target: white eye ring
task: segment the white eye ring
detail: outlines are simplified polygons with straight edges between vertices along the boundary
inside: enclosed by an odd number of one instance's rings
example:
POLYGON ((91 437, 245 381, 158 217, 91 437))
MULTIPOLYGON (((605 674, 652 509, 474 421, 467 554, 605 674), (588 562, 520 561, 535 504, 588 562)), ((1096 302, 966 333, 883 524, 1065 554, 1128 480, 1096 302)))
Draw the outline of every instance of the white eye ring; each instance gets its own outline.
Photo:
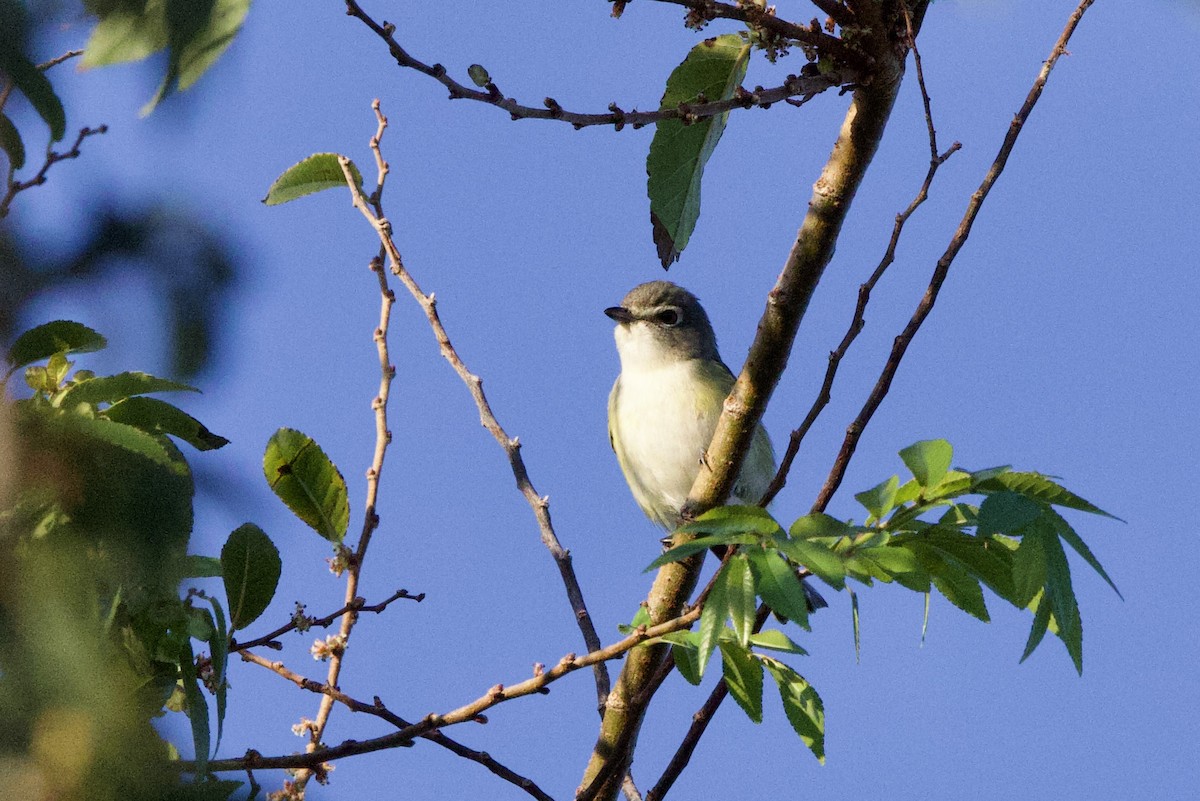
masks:
POLYGON ((656 312, 653 316, 654 322, 667 327, 673 327, 679 324, 682 320, 682 311, 676 307, 667 307, 656 312))

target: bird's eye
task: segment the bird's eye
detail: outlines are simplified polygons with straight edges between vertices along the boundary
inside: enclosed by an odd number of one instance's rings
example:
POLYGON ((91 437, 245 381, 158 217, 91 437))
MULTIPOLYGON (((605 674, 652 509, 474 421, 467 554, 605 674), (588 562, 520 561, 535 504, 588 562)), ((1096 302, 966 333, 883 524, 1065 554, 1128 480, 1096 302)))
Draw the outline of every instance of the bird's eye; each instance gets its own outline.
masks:
POLYGON ((660 324, 668 327, 672 327, 680 323, 682 316, 679 309, 673 307, 663 309, 655 313, 654 320, 660 324))

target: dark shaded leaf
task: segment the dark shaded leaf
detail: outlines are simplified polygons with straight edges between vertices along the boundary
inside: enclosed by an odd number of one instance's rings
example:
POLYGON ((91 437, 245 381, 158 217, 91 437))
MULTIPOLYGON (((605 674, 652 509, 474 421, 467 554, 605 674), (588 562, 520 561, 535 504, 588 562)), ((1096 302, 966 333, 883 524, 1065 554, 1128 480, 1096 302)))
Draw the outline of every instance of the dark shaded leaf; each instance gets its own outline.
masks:
POLYGON ((922 541, 906 541, 903 546, 913 551, 930 577, 935 587, 955 606, 985 622, 990 620, 979 581, 970 574, 956 559, 947 558, 946 552, 922 541))
POLYGON ((1052 510, 1049 510, 1048 514, 1059 536, 1071 546, 1105 581, 1116 594, 1123 600, 1123 596, 1098 560, 1087 545, 1064 518, 1052 510))
POLYGON ((699 653, 696 647, 687 647, 679 645, 673 645, 671 651, 676 666, 682 677, 692 685, 699 685, 703 679, 699 660, 699 653))
POLYGON ((134 426, 150 433, 174 435, 201 451, 217 449, 229 443, 227 439, 211 432, 197 420, 173 405, 155 398, 141 397, 131 397, 116 403, 102 413, 104 417, 112 421, 134 426))
MULTIPOLYGON (((66 127, 65 112, 61 101, 56 94, 50 81, 23 52, 21 38, 11 36, 12 30, 5 31, 8 35, 0 36, 0 71, 12 85, 23 94, 49 128, 51 141, 56 142, 64 138, 66 127)), ((14 13, 8 3, 0 11, 6 14, 14 13)))
MULTIPOLYGON (((728 113, 696 120, 686 125, 681 120, 669 119, 658 121, 647 160, 648 185, 654 239, 662 266, 668 269, 687 245, 699 215, 701 183, 704 169, 723 133, 728 113)), ((684 103, 695 103, 701 96, 709 102, 731 98, 745 76, 751 47, 748 41, 738 34, 727 34, 706 40, 693 48, 668 79, 660 108, 672 108, 684 103)))
POLYGON ((267 607, 274 596, 281 572, 281 560, 277 549, 266 534, 257 525, 246 523, 233 531, 222 548, 221 557, 222 572, 229 608, 230 626, 232 630, 242 629, 259 617, 267 607))
POLYGON ((1045 475, 1033 472, 1005 472, 982 481, 977 481, 975 488, 977 492, 990 493, 1008 490, 1044 503, 1071 508, 1119 520, 1119 519, 1077 495, 1067 490, 1045 475))
POLYGON ((1041 515, 1047 506, 1018 493, 1006 491, 988 495, 980 505, 977 520, 977 534, 982 537, 998 533, 1005 534, 1018 533, 1024 527, 1041 515))
POLYGON ((178 656, 181 677, 186 704, 186 712, 190 721, 196 760, 196 774, 202 776, 206 774, 211 743, 207 701, 198 681, 195 665, 195 657, 189 640, 185 640, 180 648, 178 656))
POLYGON ((820 697, 808 682, 788 665, 771 658, 756 654, 755 656, 771 674, 778 686, 785 713, 793 728, 822 765, 825 759, 824 750, 824 710, 820 697))
POLYGON ((795 622, 805 629, 809 629, 807 602, 803 585, 797 576, 794 568, 775 552, 752 548, 745 552, 753 572, 758 593, 773 612, 795 622))
POLYGON ((222 573, 222 566, 219 559, 212 557, 188 554, 184 559, 183 578, 197 578, 220 577, 222 573))
POLYGON ((1024 539, 1035 539, 1042 547, 1046 568, 1045 595, 1041 602, 1047 604, 1058 628, 1057 634, 1064 644, 1078 672, 1082 674, 1082 624, 1075 595, 1072 586, 1069 566, 1057 533, 1051 528, 1034 527, 1024 539))
POLYGON ((64 320, 58 320, 37 326, 21 334, 8 350, 7 359, 13 369, 46 359, 58 353, 70 353, 91 352, 103 349, 107 344, 106 339, 93 329, 76 322, 64 320))
POLYGON ((24 143, 18 130, 6 114, 0 113, 0 147, 4 152, 9 161, 12 170, 19 170, 24 166, 26 157, 24 143))

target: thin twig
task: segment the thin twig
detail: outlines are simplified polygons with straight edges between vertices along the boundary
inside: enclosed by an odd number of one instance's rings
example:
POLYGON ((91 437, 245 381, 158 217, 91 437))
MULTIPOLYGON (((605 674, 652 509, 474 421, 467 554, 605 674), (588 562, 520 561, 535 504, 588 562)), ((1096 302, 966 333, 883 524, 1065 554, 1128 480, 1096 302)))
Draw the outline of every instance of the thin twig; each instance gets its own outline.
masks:
POLYGON ((348 612, 368 612, 379 614, 396 600, 404 599, 419 602, 424 601, 425 593, 413 595, 402 589, 377 604, 367 605, 364 598, 357 597, 349 604, 322 618, 311 618, 297 612, 288 623, 267 634, 244 643, 231 639, 228 647, 232 653, 263 646, 278 650, 283 647, 278 638, 293 630, 307 631, 312 628, 326 628, 348 612))
MULTIPOLYGON (((388 337, 391 311, 395 301, 394 292, 389 288, 382 260, 377 257, 371 260, 371 269, 377 276, 381 298, 379 322, 373 333, 380 366, 380 381, 378 391, 371 404, 375 423, 375 445, 371 463, 366 472, 367 483, 363 523, 356 550, 348 557, 345 603, 348 610, 342 615, 339 633, 339 647, 332 649, 326 685, 337 688, 345 651, 358 616, 357 610, 351 608, 358 596, 359 579, 367 550, 373 533, 379 525, 377 506, 379 483, 387 451, 393 437, 388 427, 387 412, 390 389, 396 371, 389 358, 388 337)), ((310 754, 321 748, 323 735, 335 700, 331 695, 323 695, 315 720, 310 728, 310 737, 306 749, 310 754)), ((376 133, 371 140, 371 147, 377 150, 387 123, 376 101, 373 105, 377 121, 376 133)), ((381 198, 387 173, 386 166, 379 168, 374 198, 381 198)), ((297 774, 296 787, 302 794, 307 781, 314 775, 310 770, 297 774)), ((350 184, 357 190, 357 183, 351 179, 350 184)))
POLYGON ((854 17, 853 13, 838 0, 811 0, 812 4, 828 15, 838 27, 845 28, 853 23, 854 17))
POLYGON ((27 181, 14 181, 14 167, 10 164, 5 195, 0 201, 0 218, 7 216, 10 206, 17 194, 30 188, 44 184, 47 180, 46 175, 52 166, 62 161, 78 158, 81 154, 80 147, 84 140, 91 136, 107 133, 107 125, 101 125, 96 128, 85 127, 80 130, 71 148, 61 153, 48 147, 44 163, 35 175, 27 181))
MULTIPOLYGON (((546 98, 540 107, 528 106, 504 95, 492 81, 484 89, 468 86, 452 78, 442 64, 428 64, 414 57, 399 44, 394 35, 395 26, 387 22, 380 23, 367 14, 355 0, 345 0, 348 15, 360 20, 387 44, 390 53, 399 65, 429 76, 447 88, 451 99, 468 99, 493 105, 508 112, 513 120, 524 119, 558 120, 570 124, 577 129, 595 126, 613 126, 617 131, 629 127, 637 129, 664 119, 680 119, 687 123, 740 108, 765 107, 792 97, 816 95, 834 86, 856 83, 861 75, 850 67, 826 74, 805 77, 790 75, 783 85, 769 89, 758 87, 753 91, 738 90, 730 99, 683 105, 654 111, 624 110, 614 103, 609 105, 609 113, 587 113, 568 111, 552 98, 546 98)), ((807 33, 807 29, 777 19, 777 24, 807 33)), ((840 40, 821 33, 822 38, 841 44, 840 40)), ((741 18, 753 13, 728 7, 741 14, 741 18)))
MULTIPOLYGON (((534 676, 509 686, 497 684, 480 697, 445 714, 431 714, 393 733, 362 741, 348 740, 337 746, 319 748, 305 753, 265 757, 253 752, 241 758, 209 761, 208 769, 214 772, 241 771, 247 769, 279 769, 298 768, 310 770, 326 762, 356 755, 405 746, 413 740, 436 730, 467 722, 486 722, 483 713, 492 707, 517 698, 548 692, 549 685, 575 671, 618 658, 645 642, 692 626, 699 617, 702 610, 697 606, 672 619, 654 626, 641 626, 622 639, 608 646, 584 655, 567 654, 552 668, 537 671, 534 676)), ((195 761, 181 761, 176 764, 184 771, 196 770, 195 761)), ((243 653, 243 658, 255 661, 263 659, 254 654, 243 653)))
POLYGON ((938 169, 952 154, 961 148, 961 143, 955 142, 943 153, 939 154, 936 131, 932 116, 930 98, 927 91, 920 56, 907 6, 902 4, 906 20, 908 44, 913 53, 919 89, 922 96, 930 150, 930 163, 919 191, 904 211, 897 214, 891 236, 882 259, 866 282, 859 287, 857 300, 851 323, 837 348, 830 352, 826 372, 819 393, 799 427, 791 432, 787 449, 776 473, 759 504, 765 508, 786 484, 786 479, 803 440, 821 413, 831 400, 831 390, 840 364, 848 350, 865 326, 865 311, 874 288, 890 265, 894 262, 897 247, 906 222, 927 198, 930 187, 938 169))
POLYGON ((79 56, 83 54, 85 50, 80 49, 76 50, 70 50, 56 57, 37 65, 37 69, 43 72, 68 60, 79 56))
MULTIPOLYGON (((534 513, 543 543, 550 552, 558 567, 578 626, 589 652, 600 649, 600 640, 591 621, 579 584, 573 569, 571 555, 559 542, 551 522, 548 498, 538 494, 531 481, 520 453, 520 441, 507 434, 493 413, 484 392, 482 379, 470 371, 455 350, 437 312, 435 295, 426 295, 406 268, 393 238, 391 225, 378 204, 374 204, 374 211, 357 187, 350 170, 350 161, 342 157, 341 164, 353 197, 353 203, 377 232, 388 259, 390 268, 424 311, 438 344, 441 353, 468 388, 479 412, 481 424, 489 431, 506 453, 519 490, 526 499, 534 513)), ((609 690, 609 676, 602 661, 596 663, 595 676, 598 708, 602 709, 609 690)))
MULTIPOLYGON (((337 689, 297 674, 277 661, 269 661, 255 654, 242 653, 243 659, 270 670, 303 689, 329 696, 353 711, 376 716, 390 723, 398 729, 409 728, 412 724, 386 707, 377 695, 370 704, 352 698, 337 689)), ((532 780, 517 773, 496 760, 487 753, 472 749, 436 730, 425 733, 421 737, 448 750, 457 755, 482 765, 494 774, 524 790, 539 801, 553 801, 550 796, 540 789, 532 780)))
POLYGON ((875 385, 858 415, 848 428, 842 445, 829 474, 812 507, 814 512, 824 511, 843 479, 850 460, 866 426, 886 395, 908 347, 935 304, 942 285, 955 258, 967 240, 984 201, 1001 174, 1024 126, 1042 93, 1051 72, 1062 55, 1066 53, 1067 44, 1086 10, 1093 4, 1094 0, 1082 0, 1070 16, 1048 59, 1044 63, 1024 102, 1010 124, 999 151, 979 187, 972 195, 962 219, 945 251, 938 261, 926 290, 904 330, 895 339, 892 350, 875 385))

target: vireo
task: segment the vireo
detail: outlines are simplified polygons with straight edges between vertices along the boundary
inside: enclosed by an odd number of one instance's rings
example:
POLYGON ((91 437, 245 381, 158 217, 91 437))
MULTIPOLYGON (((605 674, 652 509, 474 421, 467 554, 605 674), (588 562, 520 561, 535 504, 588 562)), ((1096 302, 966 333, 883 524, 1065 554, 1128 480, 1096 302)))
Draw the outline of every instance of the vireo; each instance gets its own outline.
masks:
MULTIPOLYGON (((689 494, 735 378, 718 353, 715 335, 705 310, 692 293, 669 281, 652 281, 633 288, 618 306, 607 308, 604 313, 618 323, 614 335, 622 369, 609 396, 608 425, 611 444, 637 503, 650 519, 669 532, 680 525, 680 511, 689 494)), ((760 500, 775 472, 775 458, 768 436, 760 423, 731 494, 730 503, 754 504, 760 500)))
MULTIPOLYGON (((735 378, 720 357, 713 328, 703 307, 692 293, 668 281, 652 281, 633 288, 618 306, 605 309, 605 314, 617 322, 615 337, 621 368, 608 402, 608 426, 611 444, 636 502, 649 518, 670 533, 681 524, 680 511, 697 476, 735 378)), ((759 424, 730 497, 730 503, 755 504, 761 499, 776 471, 775 455, 765 429, 759 424)), ((804 584, 810 612, 827 604, 808 584, 804 584)))

